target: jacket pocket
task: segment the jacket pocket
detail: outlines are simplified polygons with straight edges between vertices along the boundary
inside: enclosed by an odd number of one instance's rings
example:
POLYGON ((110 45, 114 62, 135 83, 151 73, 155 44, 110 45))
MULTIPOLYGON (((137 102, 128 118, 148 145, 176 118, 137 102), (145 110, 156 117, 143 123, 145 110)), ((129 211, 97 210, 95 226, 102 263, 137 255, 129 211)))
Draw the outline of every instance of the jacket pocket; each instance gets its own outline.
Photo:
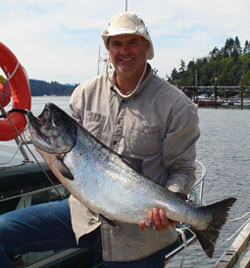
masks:
POLYGON ((149 155, 153 155, 157 153, 161 150, 161 136, 162 131, 160 127, 150 127, 146 126, 141 129, 138 129, 132 128, 131 133, 130 144, 130 148, 133 153, 139 155, 147 156, 149 155))
POLYGON ((88 130, 91 134, 99 140, 101 140, 102 132, 103 132, 104 124, 106 120, 106 116, 96 113, 89 111, 87 111, 84 120, 84 128, 88 130))

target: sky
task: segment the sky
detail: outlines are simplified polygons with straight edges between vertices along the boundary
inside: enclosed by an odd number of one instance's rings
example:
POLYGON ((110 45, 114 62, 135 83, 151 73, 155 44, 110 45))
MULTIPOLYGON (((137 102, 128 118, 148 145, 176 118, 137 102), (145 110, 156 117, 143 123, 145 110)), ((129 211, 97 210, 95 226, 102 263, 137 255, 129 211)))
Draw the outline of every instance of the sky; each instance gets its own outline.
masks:
MULTIPOLYGON (((78 83, 96 76, 98 71, 98 61, 99 47, 101 59, 105 59, 106 51, 101 38, 101 31, 106 28, 112 16, 117 13, 125 11, 125 0, 17 0, 0 0, 0 41, 12 51, 26 70, 30 79, 44 80, 48 82, 55 81, 62 83, 78 83)), ((249 14, 250 6, 250 0, 170 0, 128 0, 128 11, 135 13, 144 20, 153 42, 155 53, 154 59, 149 61, 152 67, 157 69, 159 76, 166 78, 166 75, 170 75, 173 68, 179 69, 181 60, 187 64, 192 60, 207 56, 214 47, 222 48, 227 38, 238 36, 243 47, 246 40, 250 40, 250 18, 249 14)), ((103 72, 104 61, 100 60, 99 72, 103 72)), ((0 74, 4 73, 0 69, 0 74)))

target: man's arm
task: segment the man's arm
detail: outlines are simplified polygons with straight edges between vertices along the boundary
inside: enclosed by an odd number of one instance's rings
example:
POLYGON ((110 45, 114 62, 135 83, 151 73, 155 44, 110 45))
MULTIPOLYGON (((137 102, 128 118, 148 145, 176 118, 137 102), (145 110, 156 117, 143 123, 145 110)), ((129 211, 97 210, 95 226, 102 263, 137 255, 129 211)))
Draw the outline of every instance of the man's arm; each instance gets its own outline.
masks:
POLYGON ((195 144, 198 139, 200 135, 198 124, 198 120, 197 109, 193 103, 189 103, 177 112, 171 121, 169 128, 166 133, 163 144, 162 153, 163 163, 168 173, 168 179, 166 183, 166 187, 171 191, 181 193, 187 196, 191 191, 193 185, 195 181, 195 168, 196 149, 195 144))
MULTIPOLYGON (((190 192, 195 180, 195 160, 196 154, 195 143, 199 137, 200 134, 198 124, 197 108, 191 103, 179 111, 172 119, 168 130, 167 130, 164 138, 162 150, 163 154, 163 163, 167 170, 168 174, 168 178, 166 186, 169 190, 175 192, 180 198, 185 199, 190 192)), ((178 222, 169 220, 166 216, 164 209, 153 208, 152 210, 148 212, 148 220, 154 224, 154 228, 158 231, 166 229, 171 225, 174 228, 178 222)), ((143 231, 147 228, 145 221, 141 221, 140 226, 143 231)))

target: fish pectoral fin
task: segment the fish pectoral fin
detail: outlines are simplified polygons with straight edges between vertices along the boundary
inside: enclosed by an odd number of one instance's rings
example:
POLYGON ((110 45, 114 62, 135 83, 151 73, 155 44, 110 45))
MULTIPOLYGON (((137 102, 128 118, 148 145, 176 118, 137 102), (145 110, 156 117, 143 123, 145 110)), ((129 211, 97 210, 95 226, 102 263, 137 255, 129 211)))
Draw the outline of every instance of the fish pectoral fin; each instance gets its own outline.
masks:
POLYGON ((101 214, 99 214, 100 219, 104 220, 105 221, 109 224, 114 227, 117 227, 118 226, 115 222, 101 214))
POLYGON ((62 159, 58 156, 56 156, 57 162, 57 166, 60 173, 66 178, 70 180, 74 180, 74 176, 73 175, 66 165, 64 163, 62 159))

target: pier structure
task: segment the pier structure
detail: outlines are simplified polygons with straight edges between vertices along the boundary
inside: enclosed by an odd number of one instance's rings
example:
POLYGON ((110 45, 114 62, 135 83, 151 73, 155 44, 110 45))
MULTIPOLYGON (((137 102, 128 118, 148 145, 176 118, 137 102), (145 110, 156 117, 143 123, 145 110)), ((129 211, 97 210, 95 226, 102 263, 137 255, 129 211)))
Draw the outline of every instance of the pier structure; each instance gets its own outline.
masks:
POLYGON ((213 268, 249 268, 250 266, 250 242, 249 244, 250 238, 250 219, 249 219, 244 227, 239 233, 231 245, 223 254, 217 262, 213 268))
POLYGON ((207 104, 209 104, 209 106, 218 106, 222 104, 227 105, 238 105, 242 106, 247 104, 250 105, 250 86, 219 86, 216 84, 213 86, 179 86, 177 87, 181 90, 190 98, 196 103, 200 105, 207 104), (201 99, 201 96, 208 96, 210 97, 205 100, 201 99))

